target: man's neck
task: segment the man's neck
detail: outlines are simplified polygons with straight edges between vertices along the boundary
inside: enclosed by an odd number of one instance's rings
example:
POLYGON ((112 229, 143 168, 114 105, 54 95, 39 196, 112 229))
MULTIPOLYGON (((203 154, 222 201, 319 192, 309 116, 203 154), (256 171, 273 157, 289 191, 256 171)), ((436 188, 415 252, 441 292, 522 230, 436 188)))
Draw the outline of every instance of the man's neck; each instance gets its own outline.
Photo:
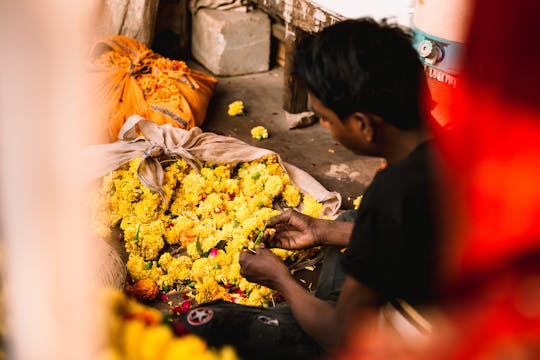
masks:
POLYGON ((403 160, 405 158, 415 149, 421 144, 425 142, 431 138, 431 134, 424 128, 411 130, 401 130, 394 128, 389 130, 387 139, 392 139, 385 147, 383 156, 389 165, 390 164, 403 160))

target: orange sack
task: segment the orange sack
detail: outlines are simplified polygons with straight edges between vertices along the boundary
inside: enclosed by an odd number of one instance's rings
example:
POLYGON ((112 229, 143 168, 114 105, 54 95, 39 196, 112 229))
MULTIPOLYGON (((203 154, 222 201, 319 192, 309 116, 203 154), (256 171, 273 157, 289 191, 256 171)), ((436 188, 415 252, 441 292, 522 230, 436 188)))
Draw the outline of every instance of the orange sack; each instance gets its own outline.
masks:
POLYGON ((105 37, 97 42, 92 49, 92 59, 89 76, 92 89, 95 93, 97 103, 96 114, 98 115, 96 124, 99 142, 112 142, 117 140, 118 132, 128 117, 137 114, 160 125, 169 124, 186 130, 203 124, 208 105, 217 83, 215 78, 202 72, 190 69, 183 61, 172 60, 155 53, 137 40, 118 35, 105 37))

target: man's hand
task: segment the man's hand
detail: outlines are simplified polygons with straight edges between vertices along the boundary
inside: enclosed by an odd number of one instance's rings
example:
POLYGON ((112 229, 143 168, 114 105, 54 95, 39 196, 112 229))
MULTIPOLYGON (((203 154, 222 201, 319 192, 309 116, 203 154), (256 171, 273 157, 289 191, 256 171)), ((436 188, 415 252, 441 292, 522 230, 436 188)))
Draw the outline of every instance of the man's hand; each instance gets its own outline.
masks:
POLYGON ((296 211, 289 209, 270 219, 267 225, 268 228, 275 228, 276 232, 269 232, 265 233, 264 241, 268 246, 292 250, 305 249, 317 246, 321 244, 319 237, 318 230, 319 220, 296 211))
POLYGON ((290 273, 288 269, 281 259, 263 246, 257 248, 255 253, 244 251, 240 256, 239 262, 241 267, 240 274, 248 280, 248 281, 260 284, 273 289, 278 289, 281 282, 287 278, 291 277, 290 273))

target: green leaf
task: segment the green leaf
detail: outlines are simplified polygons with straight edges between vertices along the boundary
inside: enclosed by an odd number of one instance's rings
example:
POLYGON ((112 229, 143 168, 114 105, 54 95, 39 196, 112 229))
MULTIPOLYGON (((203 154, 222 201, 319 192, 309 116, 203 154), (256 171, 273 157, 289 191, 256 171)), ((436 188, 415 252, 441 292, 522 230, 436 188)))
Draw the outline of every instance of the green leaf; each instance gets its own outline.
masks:
POLYGON ((201 244, 199 240, 199 237, 197 237, 196 244, 196 248, 198 253, 202 255, 203 253, 202 245, 201 244))
POLYGON ((258 234, 255 241, 254 245, 255 247, 259 245, 263 238, 264 232, 266 229, 266 224, 265 224, 262 229, 258 234))
POLYGON ((148 270, 152 268, 153 262, 154 261, 148 261, 145 266, 144 269, 144 270, 148 270))
POLYGON ((251 177, 251 178, 255 180, 259 178, 261 176, 260 172, 256 172, 252 174, 251 177))
POLYGON ((140 228, 141 224, 139 224, 135 235, 135 244, 138 244, 139 242, 139 236, 140 228))
POLYGON ((166 293, 167 293, 171 290, 170 289, 169 285, 165 285, 163 288, 163 292, 166 293))
POLYGON ((227 244, 227 240, 220 240, 215 246, 217 249, 224 250, 224 248, 225 248, 227 244))

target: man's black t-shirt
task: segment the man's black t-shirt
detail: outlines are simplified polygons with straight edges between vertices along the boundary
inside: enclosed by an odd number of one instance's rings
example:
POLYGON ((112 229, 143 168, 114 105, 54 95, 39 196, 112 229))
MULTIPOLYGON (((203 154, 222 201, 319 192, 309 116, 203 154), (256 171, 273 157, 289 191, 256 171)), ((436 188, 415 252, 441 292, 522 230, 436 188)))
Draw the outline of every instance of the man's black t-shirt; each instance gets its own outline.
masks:
POLYGON ((429 301, 433 298, 434 260, 434 221, 433 210, 434 204, 432 160, 430 154, 430 143, 426 142, 420 145, 404 159, 379 172, 364 194, 347 250, 343 259, 343 265, 347 273, 363 284, 378 292, 383 302, 397 298, 401 298, 413 304, 421 304, 429 301))

